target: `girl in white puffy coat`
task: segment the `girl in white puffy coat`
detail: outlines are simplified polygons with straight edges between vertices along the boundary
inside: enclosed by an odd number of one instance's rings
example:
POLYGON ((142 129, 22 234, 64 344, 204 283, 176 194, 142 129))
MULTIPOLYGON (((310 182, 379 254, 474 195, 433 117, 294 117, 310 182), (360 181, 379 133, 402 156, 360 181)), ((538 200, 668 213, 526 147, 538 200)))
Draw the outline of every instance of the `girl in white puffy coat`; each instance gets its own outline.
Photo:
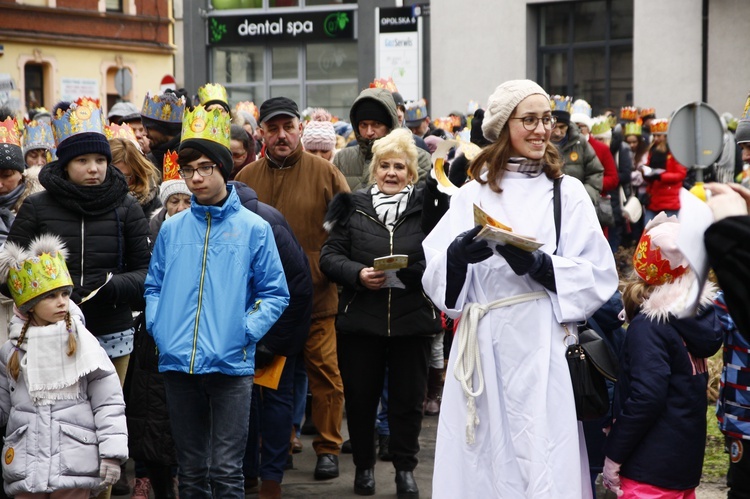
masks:
POLYGON ((5 493, 16 498, 88 499, 92 492, 112 484, 119 478, 121 462, 127 460, 128 450, 124 400, 118 377, 110 360, 95 338, 84 326, 80 309, 69 300, 72 284, 65 264, 63 244, 56 237, 42 236, 31 244, 28 252, 11 243, 6 244, 0 256, 0 276, 7 276, 7 285, 16 305, 9 331, 9 339, 0 349, 0 424, 8 424, 1 455, 5 493))

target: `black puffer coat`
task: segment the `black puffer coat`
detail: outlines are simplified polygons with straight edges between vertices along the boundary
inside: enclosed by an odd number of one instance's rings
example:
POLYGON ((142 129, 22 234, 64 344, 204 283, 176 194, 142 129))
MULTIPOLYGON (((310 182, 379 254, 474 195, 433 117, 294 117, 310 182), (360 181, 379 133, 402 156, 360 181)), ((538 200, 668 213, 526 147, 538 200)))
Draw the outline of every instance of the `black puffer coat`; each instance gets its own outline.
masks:
MULTIPOLYGON (((150 259, 148 222, 135 198, 128 194, 126 185, 123 194, 112 201, 114 208, 99 215, 89 215, 75 211, 58 200, 59 193, 54 193, 42 182, 48 190, 31 195, 24 202, 20 208, 7 240, 27 248, 32 239, 42 234, 54 234, 60 236, 67 248, 68 254, 66 261, 74 286, 74 293, 82 297, 104 284, 108 273, 114 274, 111 281, 97 293, 95 297, 80 305, 86 320, 87 327, 96 337, 125 330, 133 326, 132 308, 143 309, 144 283, 150 259)), ((107 175, 119 175, 118 180, 125 180, 117 169, 109 165, 107 175)), ((44 169, 60 167, 54 163, 47 164, 44 169)))
POLYGON ((370 189, 353 193, 340 193, 332 200, 326 219, 327 226, 332 225, 328 239, 322 248, 320 261, 321 269, 331 280, 343 286, 336 323, 337 331, 341 334, 354 334, 388 336, 433 335, 440 331, 441 326, 439 313, 424 293, 420 281, 426 263, 421 243, 425 236, 421 227, 422 208, 424 197, 424 186, 420 183, 412 193, 405 212, 397 222, 392 233, 379 219, 373 207, 370 189), (409 269, 412 279, 405 283, 407 289, 393 288, 382 288, 374 292, 362 286, 359 279, 361 269, 372 266, 375 258, 392 254, 404 254, 409 256, 409 269))

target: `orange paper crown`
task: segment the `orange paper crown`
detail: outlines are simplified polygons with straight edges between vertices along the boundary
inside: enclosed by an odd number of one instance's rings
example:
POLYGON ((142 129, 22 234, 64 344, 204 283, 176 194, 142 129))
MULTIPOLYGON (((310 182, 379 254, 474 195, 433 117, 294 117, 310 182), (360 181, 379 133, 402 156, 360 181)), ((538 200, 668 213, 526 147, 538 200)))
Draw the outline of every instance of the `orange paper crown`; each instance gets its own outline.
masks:
POLYGON ((11 144, 21 147, 21 133, 22 127, 17 120, 9 116, 5 121, 0 122, 0 143, 11 144))
POLYGON ((645 118, 648 116, 655 116, 655 108, 642 108, 640 111, 640 116, 641 118, 645 118))
POLYGON ((669 119, 659 119, 651 121, 650 130, 652 134, 666 134, 668 130, 669 123, 669 119))
POLYGON ((622 107, 620 115, 621 119, 628 121, 635 121, 639 117, 638 108, 631 106, 625 106, 627 107, 622 107))
MULTIPOLYGON (((436 127, 441 129, 447 132, 452 133, 454 124, 452 117, 442 117, 435 119, 433 123, 436 127)), ((460 117, 459 119, 459 125, 460 123, 460 117)))
POLYGON ((387 90, 391 92, 398 92, 398 90, 395 83, 391 77, 386 78, 382 78, 376 79, 368 86, 371 88, 382 88, 387 90))
POLYGON ((259 119, 259 110, 257 106, 253 102, 249 101, 238 102, 235 106, 235 112, 243 111, 248 113, 252 115, 257 122, 259 119))
POLYGON ((178 155, 178 151, 173 151, 167 150, 164 156, 163 161, 163 182, 174 180, 181 180, 182 178, 179 174, 178 155))
POLYGON ((661 249, 657 246, 652 248, 652 240, 650 234, 644 234, 640 240, 633 257, 633 265, 636 272, 645 282, 651 285, 660 285, 673 282, 687 271, 687 268, 681 265, 676 268, 672 268, 669 261, 661 257, 661 249))

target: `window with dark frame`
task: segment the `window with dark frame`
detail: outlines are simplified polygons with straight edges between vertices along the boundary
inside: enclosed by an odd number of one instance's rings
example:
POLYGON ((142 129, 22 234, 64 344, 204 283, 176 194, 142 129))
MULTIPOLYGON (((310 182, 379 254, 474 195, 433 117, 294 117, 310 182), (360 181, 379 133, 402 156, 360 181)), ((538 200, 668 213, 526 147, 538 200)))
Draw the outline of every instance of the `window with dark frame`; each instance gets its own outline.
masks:
POLYGON ((44 68, 42 64, 28 63, 24 67, 24 78, 25 104, 27 109, 32 109, 45 106, 44 97, 44 68))
POLYGON ((123 4, 122 0, 106 0, 106 5, 105 5, 107 13, 108 12, 123 12, 123 4))

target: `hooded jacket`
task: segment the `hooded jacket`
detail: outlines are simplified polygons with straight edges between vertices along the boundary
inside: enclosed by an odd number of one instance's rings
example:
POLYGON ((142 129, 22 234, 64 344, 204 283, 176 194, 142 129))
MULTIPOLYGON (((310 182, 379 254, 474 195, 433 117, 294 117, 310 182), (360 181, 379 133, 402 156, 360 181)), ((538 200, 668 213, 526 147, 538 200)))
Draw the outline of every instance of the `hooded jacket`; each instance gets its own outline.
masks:
POLYGON ((615 420, 606 442, 605 455, 621 465, 621 475, 636 481, 670 489, 685 490, 697 487, 700 481, 705 447, 707 402, 706 393, 708 377, 705 359, 718 351, 722 342, 721 325, 713 307, 709 306, 699 311, 697 317, 678 319, 672 316, 665 322, 652 319, 641 311, 629 324, 622 354, 614 405, 615 420))
POLYGON ((227 185, 229 195, 222 206, 197 204, 193 199, 190 208, 165 220, 158 235, 145 284, 146 312, 146 328, 153 337, 160 352, 159 372, 174 371, 192 374, 221 373, 234 376, 254 375, 255 345, 276 322, 288 305, 289 295, 283 270, 269 224, 253 213, 243 208, 234 186, 227 185))
MULTIPOLYGON (((372 156, 372 145, 374 141, 361 136, 358 129, 358 123, 355 119, 357 106, 365 99, 374 100, 385 108, 392 119, 391 123, 386 124, 390 131, 400 127, 395 103, 390 92, 381 88, 369 88, 362 91, 352 105, 350 112, 350 118, 358 145, 354 147, 348 147, 341 150, 333 157, 333 164, 344 174, 352 192, 365 187, 370 184, 369 180, 370 174, 369 167, 372 156)), ((432 165, 429 152, 418 148, 418 163, 419 179, 423 180, 428 175, 432 165)))
POLYGON ((575 177, 583 183, 586 190, 595 205, 599 203, 600 192, 602 192, 604 169, 595 152, 591 146, 581 135, 577 126, 572 122, 568 129, 567 140, 563 145, 557 146, 564 161, 563 170, 565 174, 575 177))

